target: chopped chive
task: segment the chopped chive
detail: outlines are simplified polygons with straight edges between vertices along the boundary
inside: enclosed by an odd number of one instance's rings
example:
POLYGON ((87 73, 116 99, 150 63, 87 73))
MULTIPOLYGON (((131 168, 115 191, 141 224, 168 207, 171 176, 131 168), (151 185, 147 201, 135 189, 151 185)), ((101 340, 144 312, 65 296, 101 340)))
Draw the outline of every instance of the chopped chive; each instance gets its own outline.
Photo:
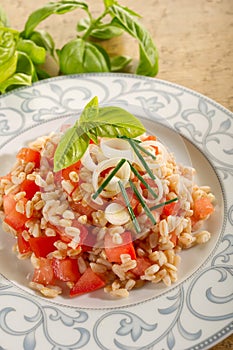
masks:
MULTIPOLYGON (((144 153, 148 155, 154 160, 156 160, 156 156, 155 156, 151 153, 138 143, 136 145, 138 149, 139 149, 144 153)), ((133 139, 132 139, 133 141, 135 140, 133 139)))
POLYGON ((111 172, 108 176, 103 182, 97 190, 93 195, 93 199, 96 199, 100 193, 101 193, 111 180, 116 173, 118 172, 121 167, 126 161, 126 159, 122 158, 116 166, 111 172))
POLYGON ((135 175, 140 181, 148 190, 152 195, 155 198, 159 197, 158 196, 153 190, 150 186, 144 179, 136 169, 130 162, 128 162, 132 171, 135 175))
POLYGON ((178 200, 178 197, 177 197, 175 198, 174 198, 170 200, 166 201, 162 203, 160 203, 150 208, 150 210, 154 210, 166 205, 176 201, 178 200))
POLYGON ((127 139, 134 151, 140 160, 145 169, 148 173, 150 177, 151 177, 154 181, 155 177, 152 171, 151 170, 148 166, 142 155, 140 153, 137 147, 132 140, 133 139, 127 139))
POLYGON ((131 205, 126 191, 124 186, 120 180, 118 183, 124 200, 127 208, 130 215, 136 231, 137 233, 141 232, 141 229, 139 224, 137 220, 131 205))
MULTIPOLYGON (((131 139, 131 138, 128 137, 123 135, 121 136, 118 135, 117 138, 119 138, 127 140, 131 139)), ((143 141, 136 139, 132 139, 135 143, 140 143, 143 141)))
POLYGON ((149 208, 143 199, 143 198, 137 188, 131 180, 129 180, 130 185, 135 194, 139 200, 141 204, 144 209, 146 214, 154 225, 156 224, 156 221, 154 217, 149 208))
POLYGON ((134 142, 141 151, 149 156, 154 160, 156 160, 156 156, 155 156, 150 152, 147 150, 142 146, 139 144, 143 141, 141 141, 137 139, 129 138, 125 136, 118 136, 118 138, 126 139, 128 141, 130 140, 134 142))

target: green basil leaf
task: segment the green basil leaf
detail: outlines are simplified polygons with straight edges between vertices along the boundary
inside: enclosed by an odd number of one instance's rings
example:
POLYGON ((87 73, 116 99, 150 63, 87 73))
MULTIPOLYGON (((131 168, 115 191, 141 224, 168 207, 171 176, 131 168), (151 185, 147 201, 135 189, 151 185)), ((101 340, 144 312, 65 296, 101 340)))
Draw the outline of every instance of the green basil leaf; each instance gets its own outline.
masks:
POLYGON ((128 56, 116 56, 111 58, 110 57, 111 67, 111 71, 114 72, 122 71, 132 60, 132 58, 128 56))
POLYGON ((0 92, 3 93, 7 92, 19 87, 20 86, 30 86, 32 82, 32 80, 31 76, 23 73, 15 73, 9 78, 0 84, 0 92))
POLYGON ((83 65, 85 46, 85 42, 81 39, 74 39, 63 46, 61 50, 59 51, 59 55, 60 71, 64 74, 81 73, 85 72, 83 65))
POLYGON ((118 136, 135 137, 141 135, 145 130, 144 126, 137 118, 127 111, 119 107, 105 107, 99 108, 98 103, 98 98, 94 97, 85 107, 80 117, 74 125, 74 126, 67 130, 63 136, 55 152, 54 161, 54 170, 57 171, 67 167, 76 162, 83 156, 89 144, 90 139, 97 141, 98 136, 105 137, 120 137, 118 136))
POLYGON ((131 15, 139 18, 142 18, 142 16, 136 12, 129 8, 124 6, 122 6, 118 4, 115 4, 119 6, 131 15))
POLYGON ((8 27, 9 25, 8 17, 5 11, 0 4, 0 26, 4 27, 8 27))
POLYGON ((10 28, 0 27, 0 65, 1 65, 6 62, 13 56, 14 56, 16 50, 16 46, 19 38, 19 32, 10 28))
POLYGON ((81 1, 71 0, 59 0, 61 1, 51 2, 47 3, 46 5, 41 8, 40 8, 35 11, 29 16, 24 28, 22 35, 25 38, 29 38, 32 33, 37 25, 48 17, 53 14, 63 14, 74 10, 78 8, 88 11, 88 6, 85 2, 81 1))
POLYGON ((93 134, 103 137, 110 137, 124 136, 133 138, 138 136, 145 132, 145 128, 139 120, 129 112, 122 108, 113 106, 114 107, 109 107, 105 107, 99 108, 99 112, 96 118, 90 123, 88 120, 85 124, 83 123, 81 124, 85 130, 90 129, 88 133, 93 134), (93 131, 91 132, 91 128, 93 131))
POLYGON ((43 64, 45 61, 46 55, 46 51, 43 47, 39 46, 32 41, 27 39, 24 39, 20 38, 17 44, 17 50, 21 51, 27 54, 31 59, 33 63, 38 64, 43 64))
POLYGON ((5 81, 10 77, 13 75, 16 70, 18 55, 16 51, 15 54, 5 62, 0 65, 0 83, 4 82, 5 81))
POLYGON ((98 118, 97 117, 99 113, 99 108, 98 99, 96 95, 84 108, 82 112, 78 121, 78 124, 84 124, 85 122, 92 121, 92 119, 98 118))
POLYGON ((90 18, 81 18, 78 22, 76 28, 77 31, 79 32, 83 32, 83 31, 88 29, 90 25, 90 18))
POLYGON ((158 71, 158 53, 155 45, 148 31, 140 24, 136 21, 134 17, 130 15, 128 11, 117 5, 113 5, 109 7, 110 14, 114 17, 113 22, 121 27, 132 36, 139 41, 140 49, 140 61, 136 73, 139 74, 151 76, 155 76, 158 71))
POLYGON ((67 130, 61 139, 56 149, 54 157, 54 170, 55 172, 67 167, 73 164, 82 157, 86 150, 89 144, 89 138, 80 127, 75 124, 74 126, 67 130))
POLYGON ((85 41, 80 38, 71 41, 66 44, 61 50, 59 54, 60 70, 63 74, 71 74, 89 72, 109 72, 109 62, 107 62, 106 57, 103 52, 103 50, 96 45, 85 41))
POLYGON ((16 70, 17 73, 23 73, 30 76, 33 82, 38 80, 35 67, 31 59, 26 53, 18 51, 18 58, 16 70))
POLYGON ((53 39, 51 35, 46 31, 42 30, 40 30, 32 32, 29 39, 35 43, 37 45, 44 48, 52 57, 56 58, 55 51, 55 44, 53 39))
POLYGON ((104 0, 105 7, 107 8, 115 4, 117 4, 117 1, 115 0, 104 0))
POLYGON ((51 75, 46 71, 40 67, 36 66, 35 69, 36 69, 36 73, 39 81, 40 80, 51 78, 51 75))
MULTIPOLYGON (((123 31, 119 26, 116 26, 110 22, 111 23, 105 23, 100 22, 94 27, 90 33, 90 37, 92 37, 101 40, 108 40, 114 37, 116 37, 122 35, 123 31)), ((89 28, 91 23, 89 18, 84 18, 79 21, 77 25, 77 32, 81 32, 88 29, 89 28)))

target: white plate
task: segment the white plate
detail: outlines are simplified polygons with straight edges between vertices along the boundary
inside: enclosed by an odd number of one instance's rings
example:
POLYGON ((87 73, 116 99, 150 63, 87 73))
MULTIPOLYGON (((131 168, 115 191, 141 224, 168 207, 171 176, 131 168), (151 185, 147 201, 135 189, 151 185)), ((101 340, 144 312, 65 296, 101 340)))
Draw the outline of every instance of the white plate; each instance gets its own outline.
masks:
POLYGON ((233 203, 232 199, 233 155, 233 126, 232 113, 213 101, 204 96, 180 86, 156 79, 122 74, 86 74, 55 78, 38 83, 28 88, 19 89, 0 97, 0 175, 4 175, 11 167, 18 149, 36 137, 57 129, 71 115, 78 113, 93 96, 98 95, 100 105, 119 105, 142 118, 149 130, 155 127, 154 133, 162 139, 182 162, 190 162, 197 170, 197 180, 200 185, 210 184, 217 199, 216 211, 206 227, 212 232, 212 239, 206 244, 181 253, 182 259, 178 282, 170 288, 149 285, 144 288, 132 292, 129 298, 121 300, 111 300, 101 291, 71 299, 59 297, 55 300, 49 300, 38 296, 27 287, 27 275, 30 271, 30 265, 24 261, 19 261, 11 252, 12 239, 0 229, 0 349, 14 350, 49 349, 53 350, 66 349, 93 349, 116 350, 162 349, 175 350, 191 349, 196 350, 207 349, 220 341, 231 333, 233 328, 233 280, 232 276, 233 240, 233 203))

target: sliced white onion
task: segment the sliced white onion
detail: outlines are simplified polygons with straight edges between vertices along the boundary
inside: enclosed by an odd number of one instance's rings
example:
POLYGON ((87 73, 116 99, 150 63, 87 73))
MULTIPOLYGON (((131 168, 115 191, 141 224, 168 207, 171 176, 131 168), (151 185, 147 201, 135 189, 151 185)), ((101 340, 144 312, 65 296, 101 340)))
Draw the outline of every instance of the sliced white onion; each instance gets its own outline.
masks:
POLYGON ((112 203, 108 205, 105 210, 105 217, 107 221, 114 225, 123 225, 129 221, 130 219, 130 217, 127 208, 117 203, 112 203))
POLYGON ((122 139, 112 138, 114 139, 102 139, 101 138, 100 147, 104 155, 108 158, 115 158, 117 157, 124 158, 131 161, 133 160, 133 151, 128 142, 122 139))
MULTIPOLYGON (((118 181, 121 180, 124 186, 127 183, 130 177, 130 167, 128 163, 129 162, 125 162, 115 175, 111 180, 104 190, 101 192, 101 196, 108 198, 110 198, 120 192, 120 187, 119 189, 118 181)), ((95 191, 98 189, 99 185, 99 177, 102 171, 103 171, 109 168, 116 167, 116 166, 122 158, 114 158, 110 159, 106 159, 99 163, 93 172, 92 177, 92 183, 95 191)))
POLYGON ((93 171, 94 171, 97 166, 97 165, 94 161, 91 155, 92 152, 93 154, 96 150, 96 153, 100 151, 98 146, 94 144, 90 144, 87 149, 82 158, 81 157, 81 162, 88 170, 93 171))
MULTIPOLYGON (((158 153, 162 156, 161 157, 159 160, 159 162, 155 160, 153 160, 149 163, 153 166, 152 167, 156 167, 161 166, 161 162, 162 164, 166 163, 169 156, 168 150, 167 149, 161 142, 153 140, 146 140, 148 141, 143 141, 140 145, 145 148, 149 151, 148 147, 153 146, 158 148, 160 152, 158 153), (153 165, 154 163, 154 166, 153 165)), ((152 151, 151 153, 156 156, 155 151, 152 147, 151 151, 152 151)))
MULTIPOLYGON (((154 205, 159 202, 162 198, 164 194, 163 187, 161 180, 157 177, 153 180, 157 186, 158 190, 156 193, 158 197, 149 199, 144 197, 142 193, 143 193, 141 188, 142 187, 138 186, 138 189, 144 200, 147 204, 154 205)), ((144 176, 143 175, 144 180, 148 179, 148 175, 144 176)))

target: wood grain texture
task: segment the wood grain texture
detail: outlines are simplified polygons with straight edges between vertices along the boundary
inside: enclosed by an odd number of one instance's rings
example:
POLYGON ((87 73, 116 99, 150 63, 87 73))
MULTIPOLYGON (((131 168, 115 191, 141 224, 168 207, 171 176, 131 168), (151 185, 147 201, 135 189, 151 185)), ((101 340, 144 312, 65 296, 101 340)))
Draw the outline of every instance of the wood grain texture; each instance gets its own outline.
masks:
MULTIPOLYGON (((118 0, 121 4, 132 8, 142 16, 141 21, 151 34, 157 46, 160 58, 159 71, 157 78, 179 84, 192 89, 209 97, 233 112, 233 0, 146 0, 142 1, 136 0, 118 0)), ((61 48, 64 43, 76 36, 76 22, 85 15, 83 11, 79 10, 62 16, 54 15, 42 23, 39 27, 49 31, 55 39, 57 47, 61 48)), ((22 30, 28 15, 34 10, 47 3, 47 0, 30 1, 26 0, 2 0, 1 4, 7 13, 12 27, 22 30)), ((138 47, 137 42, 125 34, 123 37, 114 39, 104 44, 112 54, 127 54, 135 58, 134 66, 138 56, 138 47)), ((233 334, 215 346, 210 350, 228 350, 233 349, 233 334)), ((103 0, 87 0, 94 15, 98 15, 103 8, 103 0)))

